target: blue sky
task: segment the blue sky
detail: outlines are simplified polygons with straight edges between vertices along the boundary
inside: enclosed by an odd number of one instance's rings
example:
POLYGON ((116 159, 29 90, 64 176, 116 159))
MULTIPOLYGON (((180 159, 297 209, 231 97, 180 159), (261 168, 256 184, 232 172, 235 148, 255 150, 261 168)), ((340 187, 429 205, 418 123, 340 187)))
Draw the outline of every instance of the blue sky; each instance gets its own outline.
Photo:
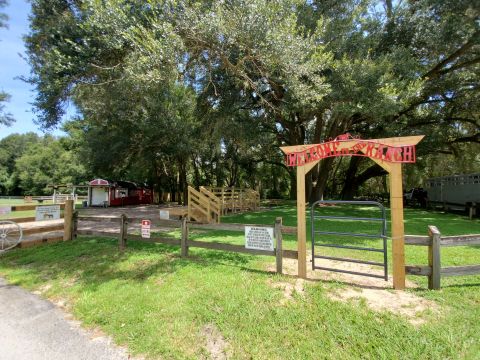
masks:
MULTIPOLYGON (((30 13, 30 4, 25 0, 10 0, 8 6, 1 10, 9 15, 8 25, 8 29, 4 28, 0 29, 0 89, 11 95, 11 100, 6 104, 6 111, 12 114, 17 121, 11 126, 7 127, 0 125, 0 139, 13 133, 25 133, 31 131, 42 134, 38 126, 34 124, 35 115, 32 111, 32 103, 34 99, 34 95, 33 88, 29 85, 18 79, 19 76, 28 76, 30 71, 29 66, 25 60, 21 58, 20 54, 25 54, 25 48, 23 43, 22 36, 28 33, 28 17, 30 13)), ((53 133, 60 136, 61 132, 57 130, 53 133)))

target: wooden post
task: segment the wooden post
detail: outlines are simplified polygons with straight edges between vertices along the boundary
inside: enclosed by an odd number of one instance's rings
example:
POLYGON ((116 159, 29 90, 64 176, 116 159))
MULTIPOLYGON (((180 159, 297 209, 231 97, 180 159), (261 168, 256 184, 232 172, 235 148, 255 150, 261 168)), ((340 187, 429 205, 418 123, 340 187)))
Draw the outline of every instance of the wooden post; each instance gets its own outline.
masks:
POLYGON ((73 214, 73 218, 72 235, 72 240, 77 238, 78 226, 78 211, 74 211, 73 214))
POLYGON ((440 289, 441 277, 441 262, 440 251, 441 235, 438 229, 434 226, 428 226, 429 234, 431 241, 431 243, 428 248, 428 255, 429 265, 431 268, 431 274, 428 278, 428 289, 440 289))
POLYGON ((298 277, 306 279, 306 218, 305 213, 306 209, 305 198, 305 166, 298 166, 297 169, 297 235, 298 264, 298 277))
POLYGON ((211 223, 211 213, 210 200, 207 196, 206 200, 207 198, 207 223, 211 223))
POLYGON ((222 186, 221 190, 221 194, 222 208, 222 215, 225 215, 226 213, 225 199, 224 194, 224 189, 222 186))
POLYGON ((187 208, 188 219, 191 220, 192 218, 192 213, 191 196, 191 191, 190 186, 188 190, 187 208))
POLYGON ((274 226, 274 232, 276 240, 276 271, 278 274, 282 274, 283 270, 283 257, 282 236, 282 219, 281 217, 277 217, 274 226))
POLYGON ((473 218, 476 214, 476 203, 474 202, 473 201, 469 207, 469 219, 472 220, 473 220, 473 218))
POLYGON ((64 241, 67 241, 72 240, 73 228, 73 219, 74 201, 72 200, 67 200, 65 201, 64 214, 64 238, 63 236, 64 241))
POLYGON ((402 176, 402 163, 392 163, 389 176, 390 186, 391 221, 393 269, 393 285, 394 289, 401 290, 405 289, 405 264, 404 241, 404 226, 403 203, 402 176))
POLYGON ((119 245, 119 249, 120 251, 124 251, 126 247, 127 238, 128 230, 128 219, 126 215, 122 214, 120 217, 120 226, 119 245))
POLYGON ((181 256, 184 257, 188 256, 188 224, 187 220, 184 216, 181 221, 182 221, 181 226, 181 256))

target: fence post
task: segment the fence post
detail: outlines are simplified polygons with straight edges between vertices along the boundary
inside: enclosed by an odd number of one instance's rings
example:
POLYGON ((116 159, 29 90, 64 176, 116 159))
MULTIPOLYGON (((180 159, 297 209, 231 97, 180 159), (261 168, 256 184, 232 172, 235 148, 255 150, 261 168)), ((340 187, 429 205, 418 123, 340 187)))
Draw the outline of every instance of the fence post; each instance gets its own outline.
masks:
POLYGON ((72 240, 77 238, 78 226, 78 211, 75 210, 73 213, 73 218, 72 235, 72 240))
POLYGON ((431 242, 428 248, 428 255, 429 265, 431 268, 431 274, 428 278, 428 289, 440 289, 441 271, 441 264, 440 249, 441 235, 439 231, 436 226, 429 225, 428 229, 431 242))
POLYGON ((182 217, 181 224, 181 256, 184 257, 188 256, 188 223, 186 217, 182 217))
POLYGON ((469 207, 469 218, 471 221, 476 214, 476 203, 474 202, 473 201, 469 207))
POLYGON ((122 214, 120 217, 121 223, 120 221, 120 226, 119 245, 119 249, 120 251, 124 251, 126 247, 127 238, 128 230, 128 219, 126 215, 122 214))
POLYGON ((67 200, 65 201, 64 214, 64 235, 63 240, 66 241, 72 240, 73 228, 73 219, 74 201, 72 200, 67 200))
POLYGON ((278 274, 282 274, 283 270, 283 258, 282 237, 282 219, 281 217, 277 217, 275 221, 274 230, 274 232, 276 240, 276 270, 278 274))

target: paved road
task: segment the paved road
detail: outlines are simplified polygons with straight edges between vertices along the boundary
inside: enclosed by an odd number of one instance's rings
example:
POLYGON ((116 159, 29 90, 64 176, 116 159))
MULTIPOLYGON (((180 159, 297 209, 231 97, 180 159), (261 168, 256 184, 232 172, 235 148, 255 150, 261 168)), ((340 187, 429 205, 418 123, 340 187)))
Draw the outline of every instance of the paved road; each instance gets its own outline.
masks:
POLYGON ((7 285, 4 279, 0 278, 0 360, 91 360, 117 360, 129 358, 125 350, 115 346, 105 337, 94 337, 75 323, 65 319, 65 314, 53 304, 16 286, 7 285))

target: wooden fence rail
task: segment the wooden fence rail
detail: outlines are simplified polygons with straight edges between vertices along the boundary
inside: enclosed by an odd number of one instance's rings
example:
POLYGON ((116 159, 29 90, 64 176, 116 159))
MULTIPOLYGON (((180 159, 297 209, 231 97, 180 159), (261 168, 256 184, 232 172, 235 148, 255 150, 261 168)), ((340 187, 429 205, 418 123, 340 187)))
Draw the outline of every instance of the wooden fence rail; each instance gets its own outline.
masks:
POLYGON ((448 267, 441 267, 441 247, 464 246, 480 245, 480 234, 471 235, 449 236, 442 236, 438 229, 434 226, 428 226, 429 236, 405 236, 405 245, 428 246, 428 265, 407 265, 405 268, 407 274, 413 275, 428 276, 428 289, 441 289, 441 276, 459 276, 480 274, 480 265, 472 265, 448 267))
MULTIPOLYGON (((12 212, 25 211, 29 211, 36 210, 37 206, 42 206, 40 205, 15 205, 10 207, 12 212)), ((36 221, 35 215, 34 217, 31 216, 27 217, 17 217, 1 219, 3 221, 12 221, 18 223, 32 222, 36 221)), ((59 205, 61 210, 64 210, 65 206, 65 204, 56 204, 59 205)), ((60 217, 62 218, 65 216, 61 212, 60 217)))
MULTIPOLYGON (((181 256, 184 257, 188 256, 189 249, 194 247, 199 248, 242 253, 266 256, 274 256, 276 259, 276 270, 279 274, 283 272, 283 258, 297 259, 298 255, 297 251, 283 249, 282 241, 283 237, 283 233, 295 233, 296 228, 283 226, 281 218, 277 218, 273 225, 253 224, 255 225, 241 224, 200 224, 189 221, 185 218, 178 220, 168 220, 137 218, 129 218, 124 214, 119 217, 110 217, 78 216, 75 222, 82 221, 101 221, 119 223, 119 232, 118 234, 120 251, 125 250, 128 241, 140 241, 152 243, 159 243, 167 245, 180 246, 181 256), (249 249, 242 245, 214 242, 207 242, 192 240, 189 239, 189 233, 191 229, 214 230, 244 231, 245 226, 257 226, 273 228, 276 241, 274 251, 249 249), (153 236, 150 238, 142 238, 141 236, 128 233, 129 225, 135 222, 139 222, 142 220, 150 220, 152 225, 167 228, 180 229, 182 238, 178 239, 153 236)), ((79 229, 75 234, 103 236, 111 237, 115 234, 111 232, 79 229)))
MULTIPOLYGON (((35 217, 13 217, 0 220, 1 221, 10 221, 16 223, 21 224, 23 238, 21 242, 16 245, 20 248, 25 248, 47 243, 52 243, 65 240, 65 230, 67 226, 70 236, 67 236, 67 240, 71 240, 73 238, 76 231, 76 221, 77 213, 74 209, 74 204, 73 200, 68 200, 63 204, 58 204, 61 210, 64 210, 64 214, 60 214, 60 218, 68 217, 66 222, 64 218, 64 223, 46 224, 41 221, 37 222, 35 217), (35 225, 31 226, 24 226, 28 222, 35 222, 35 225), (26 237, 31 235, 35 235, 32 239, 32 236, 24 241, 26 237), (68 218, 73 221, 68 222, 68 218)), ((34 204, 29 204, 27 205, 16 205, 9 207, 12 212, 35 210, 40 205, 34 204)))

